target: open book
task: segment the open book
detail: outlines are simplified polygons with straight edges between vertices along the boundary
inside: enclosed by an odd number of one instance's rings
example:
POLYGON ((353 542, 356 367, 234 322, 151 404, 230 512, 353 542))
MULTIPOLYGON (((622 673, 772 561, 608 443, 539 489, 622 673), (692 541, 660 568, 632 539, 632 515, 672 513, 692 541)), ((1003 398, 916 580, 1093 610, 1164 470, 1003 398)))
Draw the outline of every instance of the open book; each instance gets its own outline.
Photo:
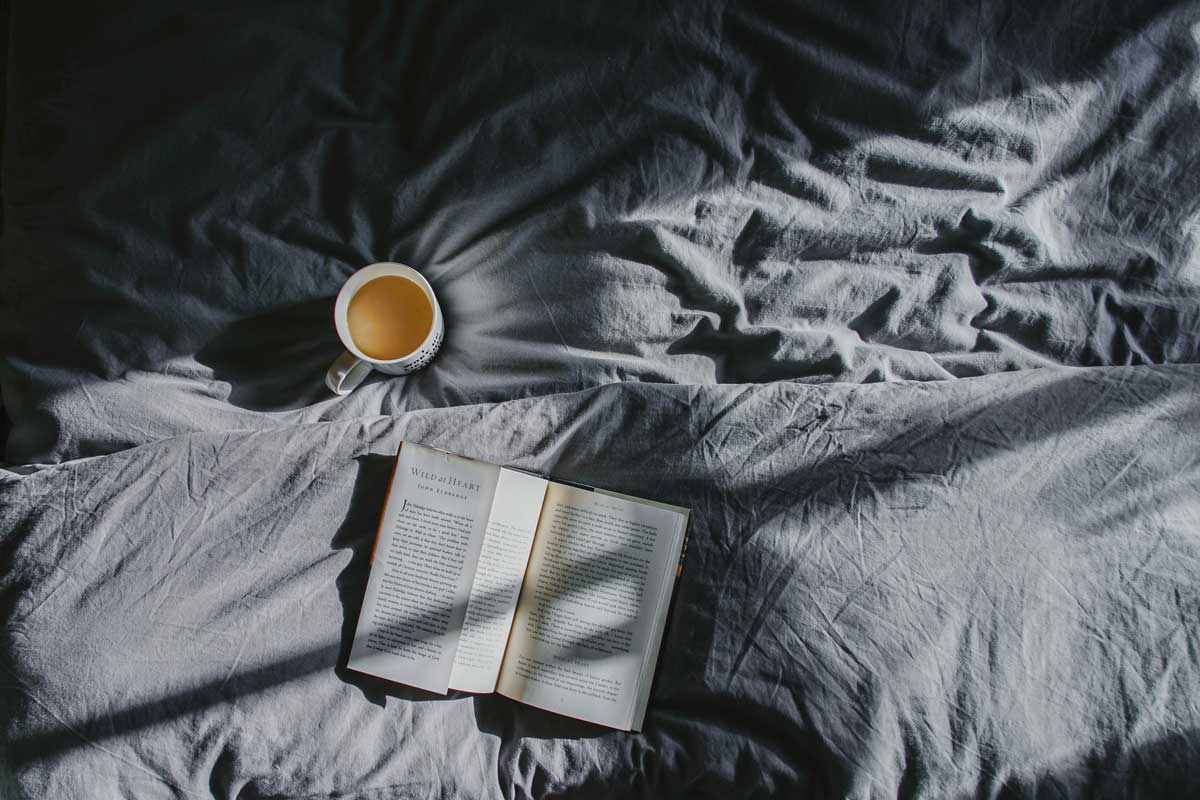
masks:
POLYGON ((407 442, 400 447, 375 547, 369 578, 348 664, 351 669, 442 694, 451 689, 480 693, 496 692, 533 706, 618 729, 641 730, 671 595, 681 563, 689 511, 678 507, 571 485, 407 442))

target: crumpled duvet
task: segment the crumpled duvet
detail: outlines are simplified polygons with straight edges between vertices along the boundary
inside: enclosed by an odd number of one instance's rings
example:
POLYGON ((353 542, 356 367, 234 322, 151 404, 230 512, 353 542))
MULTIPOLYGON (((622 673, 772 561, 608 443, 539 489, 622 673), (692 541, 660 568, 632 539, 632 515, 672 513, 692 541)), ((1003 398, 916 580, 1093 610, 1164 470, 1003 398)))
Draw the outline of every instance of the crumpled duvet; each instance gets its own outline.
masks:
POLYGON ((7 5, 0 258, 0 710, 0 796, 21 798, 796 797, 835 798, 1200 797, 1200 441, 1200 115, 1200 5, 1184 2, 830 3, 345 2, 165 4, 140 1, 84 8, 15 0, 7 5), (643 733, 634 736, 587 726, 493 697, 437 697, 368 679, 343 668, 392 456, 403 438, 693 508, 692 536, 643 733), (320 376, 341 349, 330 321, 334 294, 354 269, 381 259, 413 264, 434 284, 446 316, 447 341, 432 367, 405 379, 376 376, 346 399, 329 396, 320 376))
POLYGON ((1200 54, 1200 6, 1194 3, 1090 2, 737 3, 720 0, 633 4, 532 2, 235 4, 189 9, 153 1, 74 9, 18 0, 13 5, 3 172, 4 228, 0 282, 0 390, 13 425, 6 449, 9 464, 51 463, 120 449, 191 431, 243 430, 529 396, 623 381, 701 383, 934 381, 1036 367, 1198 362, 1200 358, 1200 54), (447 317, 447 341, 435 367, 406 380, 376 378, 344 401, 330 397, 320 378, 340 349, 331 323, 332 298, 352 270, 383 259, 413 264, 435 285, 447 317))
POLYGON ((1200 742, 1194 698, 1200 693, 1200 460, 1194 431, 1200 423, 1200 369, 1182 366, 1036 370, 969 380, 895 385, 615 386, 529 399, 238 433, 195 433, 0 481, 1 784, 12 797, 666 797, 1185 797, 1200 791, 1200 742), (442 698, 352 674, 344 668, 393 453, 402 438, 692 507, 688 558, 672 611, 644 732, 631 735, 594 727, 491 696, 442 698))

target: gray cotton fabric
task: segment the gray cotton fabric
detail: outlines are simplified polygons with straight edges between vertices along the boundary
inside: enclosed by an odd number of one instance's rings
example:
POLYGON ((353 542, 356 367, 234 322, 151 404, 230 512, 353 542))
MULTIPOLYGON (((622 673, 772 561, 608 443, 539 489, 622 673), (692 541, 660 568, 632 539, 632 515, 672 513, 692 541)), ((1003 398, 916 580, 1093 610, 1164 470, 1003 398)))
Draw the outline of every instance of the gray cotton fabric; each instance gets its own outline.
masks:
POLYGON ((727 797, 1185 797, 1200 791, 1198 623, 1200 619, 1200 475, 1194 432, 1200 421, 1200 369, 1191 366, 1038 370, 966 381, 898 385, 616 386, 539 398, 241 433, 190 434, 0 482, 3 564, 3 781, 14 797, 727 797), (355 675, 343 669, 393 455, 402 438, 693 507, 690 545, 642 734, 592 727, 496 697, 436 696, 355 675))
POLYGON ((534 395, 624 381, 699 383, 933 381, 1035 367, 1197 362, 1200 346, 1198 5, 1192 4, 1026 1, 1009 3, 521 3, 319 3, 279 9, 250 5, 191 12, 156 2, 64 14, 40 3, 14 2, 5 149, 0 385, 13 428, 5 450, 10 464, 49 463, 112 451, 192 430, 252 429, 534 395), (344 401, 329 397, 320 376, 340 350, 331 322, 332 298, 351 271, 382 259, 416 266, 437 288, 447 315, 447 343, 435 367, 407 380, 377 379, 344 401))
POLYGON ((664 797, 954 798, 1200 796, 1200 439, 1200 4, 1151 2, 977 3, 475 2, 128 3, 72 9, 15 0, 7 8, 0 275, 0 797, 443 798, 664 797), (393 453, 404 438, 693 508, 691 540, 643 733, 612 733, 490 697, 437 697, 353 675, 343 668, 393 453), (334 294, 353 270, 382 259, 412 264, 434 284, 446 315, 446 343, 431 367, 409 378, 374 377, 347 398, 330 397, 321 375, 341 350, 331 323, 334 294))

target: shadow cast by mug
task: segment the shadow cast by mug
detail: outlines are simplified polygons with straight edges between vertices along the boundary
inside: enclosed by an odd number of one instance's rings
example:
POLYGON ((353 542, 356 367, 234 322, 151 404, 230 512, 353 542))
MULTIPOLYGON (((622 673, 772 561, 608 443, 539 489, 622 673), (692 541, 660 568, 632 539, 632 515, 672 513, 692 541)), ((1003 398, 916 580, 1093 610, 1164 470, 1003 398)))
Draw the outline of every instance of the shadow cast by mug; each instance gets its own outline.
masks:
POLYGON ((343 351, 333 326, 333 300, 322 298, 275 310, 233 323, 195 353, 196 360, 211 369, 214 380, 229 384, 228 402, 241 408, 254 411, 283 411, 307 407, 331 397, 320 377, 333 360, 343 351))

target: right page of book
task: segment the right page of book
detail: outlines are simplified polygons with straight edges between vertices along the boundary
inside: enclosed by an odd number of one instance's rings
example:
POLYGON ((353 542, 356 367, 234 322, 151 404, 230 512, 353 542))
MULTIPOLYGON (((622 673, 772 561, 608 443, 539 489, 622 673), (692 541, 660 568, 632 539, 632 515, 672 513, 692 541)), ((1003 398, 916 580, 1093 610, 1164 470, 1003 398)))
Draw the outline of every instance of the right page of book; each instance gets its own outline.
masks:
POLYGON ((536 707, 620 729, 640 728, 648 683, 652 677, 670 595, 673 588, 687 517, 687 512, 557 483, 549 485, 496 691, 536 707))

